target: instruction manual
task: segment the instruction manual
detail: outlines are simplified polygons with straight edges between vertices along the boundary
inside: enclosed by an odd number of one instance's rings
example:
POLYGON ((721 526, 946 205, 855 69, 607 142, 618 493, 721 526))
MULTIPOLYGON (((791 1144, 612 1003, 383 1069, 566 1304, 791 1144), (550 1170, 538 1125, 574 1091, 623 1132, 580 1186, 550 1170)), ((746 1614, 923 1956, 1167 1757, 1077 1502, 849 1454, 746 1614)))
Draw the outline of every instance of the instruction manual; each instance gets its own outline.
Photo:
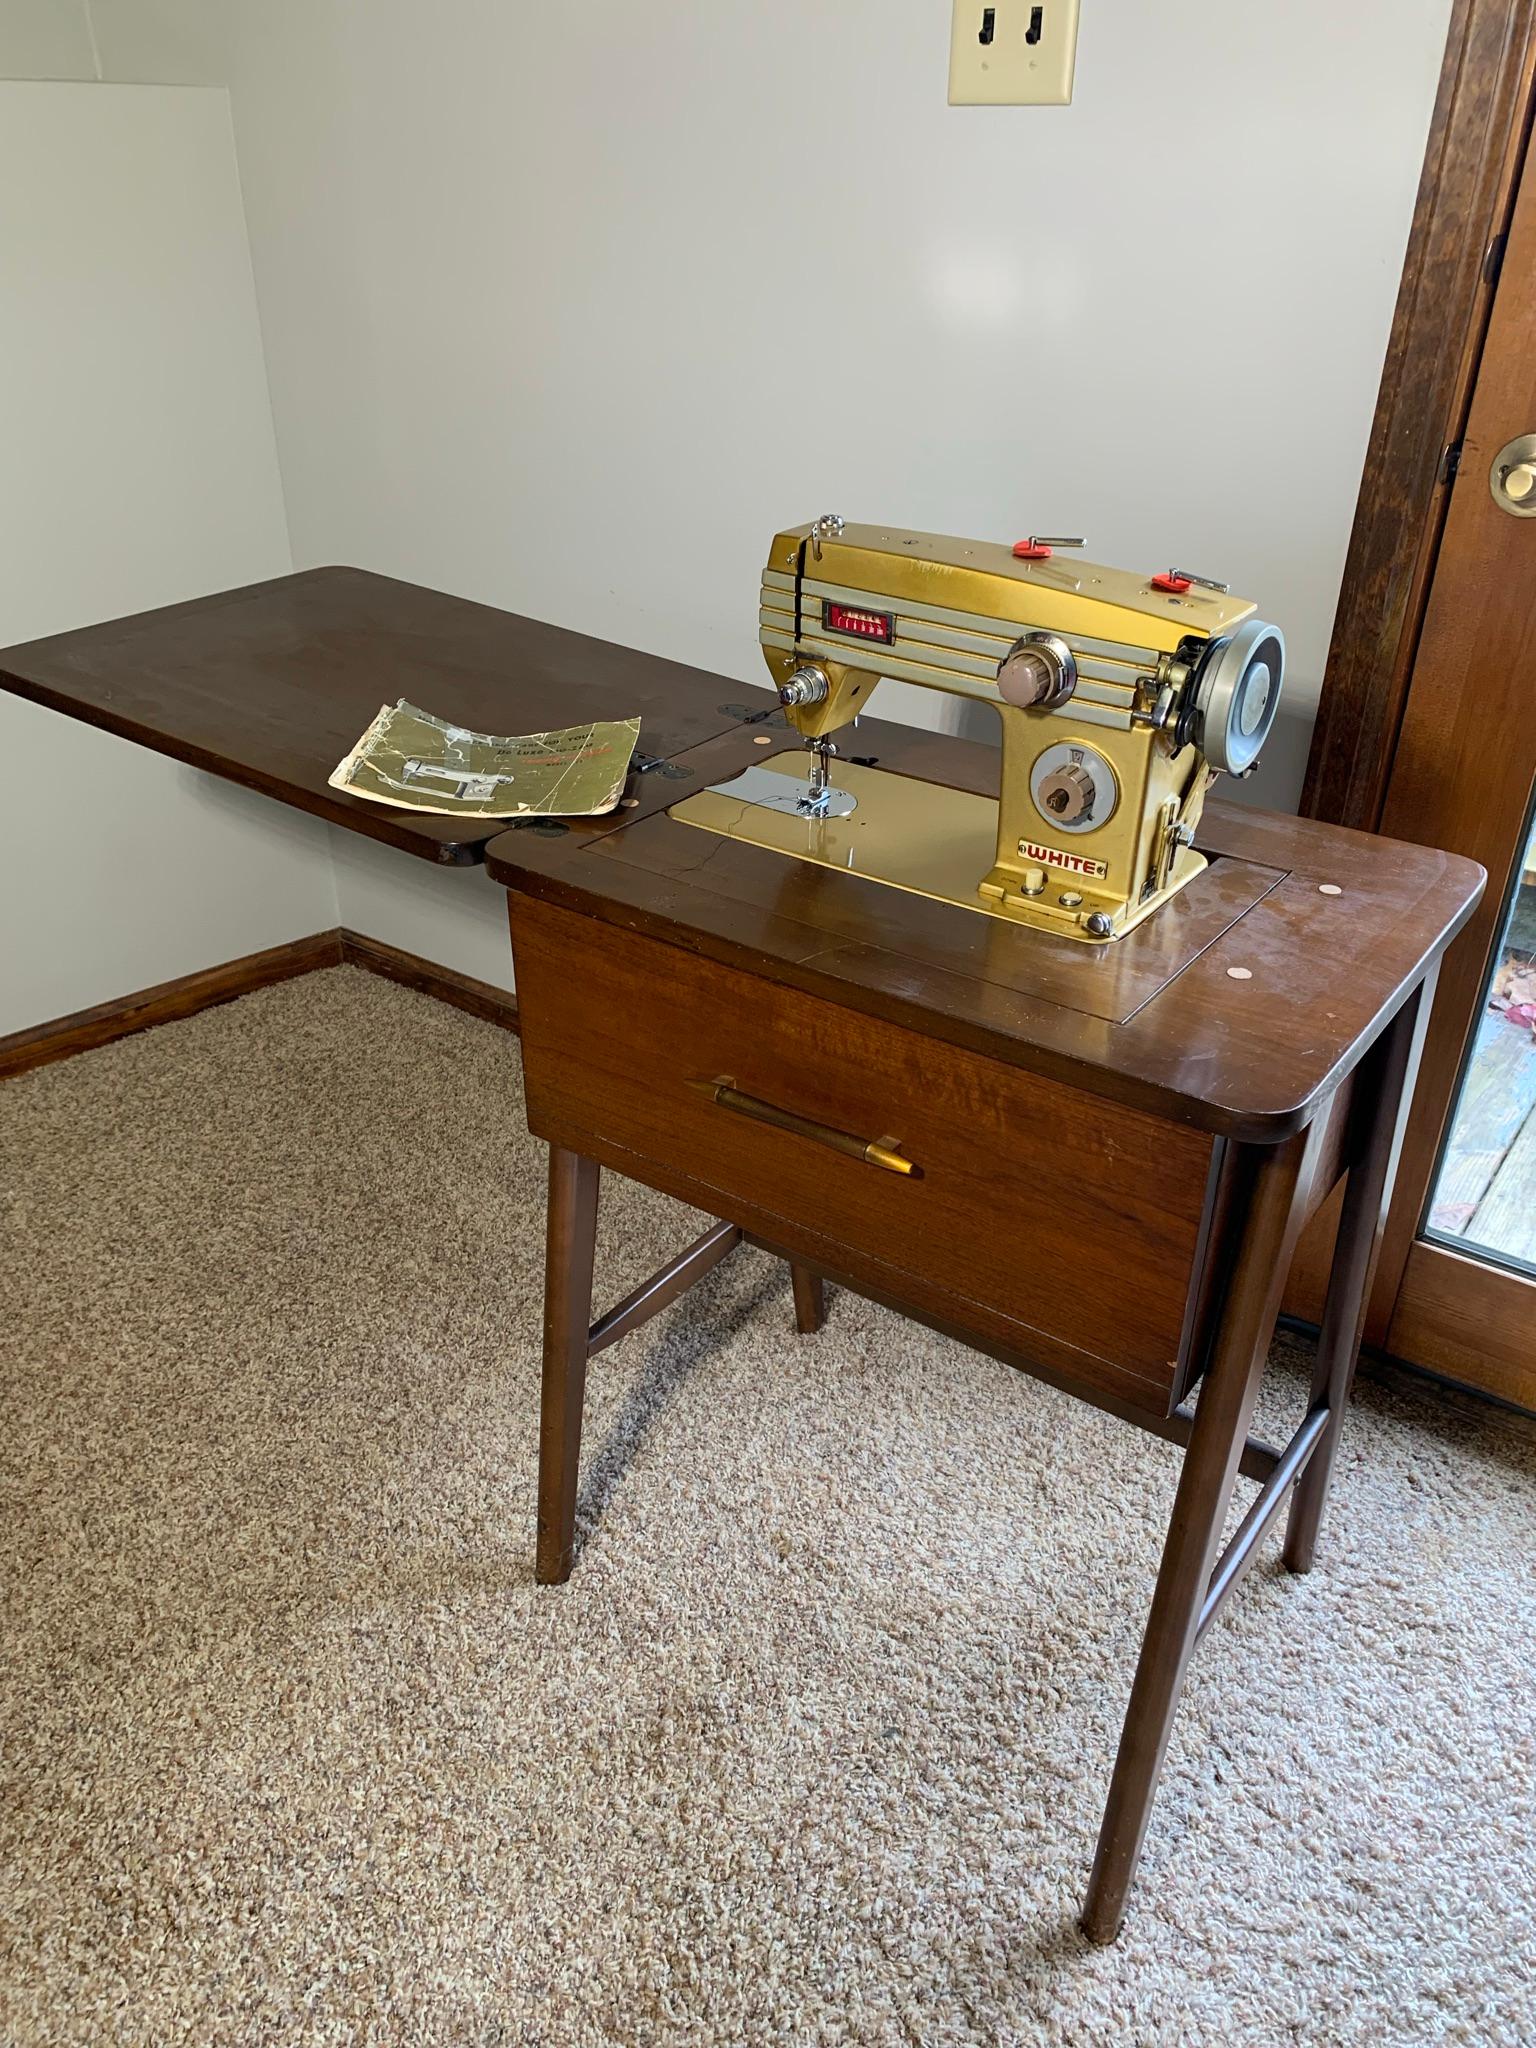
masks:
POLYGON ((453 816, 496 818, 535 814, 567 816, 597 815, 613 810, 621 796, 640 728, 640 719, 598 721, 562 730, 515 736, 487 735, 448 723, 403 700, 381 709, 366 732, 329 778, 329 785, 371 800, 413 810, 453 816))

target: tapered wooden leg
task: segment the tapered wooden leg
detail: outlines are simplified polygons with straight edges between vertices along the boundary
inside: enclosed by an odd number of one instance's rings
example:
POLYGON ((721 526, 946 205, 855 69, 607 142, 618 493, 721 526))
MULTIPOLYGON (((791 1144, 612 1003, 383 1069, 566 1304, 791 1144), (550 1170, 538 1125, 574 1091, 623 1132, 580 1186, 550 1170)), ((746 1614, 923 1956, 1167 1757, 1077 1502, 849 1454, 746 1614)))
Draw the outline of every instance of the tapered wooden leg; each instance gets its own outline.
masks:
POLYGON ((1325 1305, 1309 1405, 1329 1407, 1329 1422, 1292 1498, 1283 1553, 1285 1566, 1297 1574, 1310 1571, 1349 1400, 1382 1232, 1393 1183, 1401 1131, 1431 992, 1426 986, 1410 999, 1372 1051, 1370 1071, 1362 1071, 1357 1087, 1363 1115, 1358 1119, 1353 1161, 1348 1176, 1325 1305))
POLYGON ((575 1512, 587 1361, 600 1168, 596 1160, 553 1146, 550 1150, 546 1241, 542 1397, 537 1519, 536 1578, 540 1584, 564 1583, 573 1565, 575 1512))
POLYGON ((1236 1265, 1185 1458, 1117 1757, 1080 1924, 1094 1941, 1113 1941, 1121 1926, 1128 1891, 1136 1869, 1225 1515, 1248 1431, 1299 1223, 1295 1197, 1306 1141, 1303 1134, 1276 1148, 1256 1149, 1237 1164, 1251 1182, 1236 1265))
POLYGON ((797 1331, 803 1334, 813 1334, 820 1330, 825 1320, 825 1292, 822 1277, 804 1266, 791 1262, 792 1287, 797 1331))

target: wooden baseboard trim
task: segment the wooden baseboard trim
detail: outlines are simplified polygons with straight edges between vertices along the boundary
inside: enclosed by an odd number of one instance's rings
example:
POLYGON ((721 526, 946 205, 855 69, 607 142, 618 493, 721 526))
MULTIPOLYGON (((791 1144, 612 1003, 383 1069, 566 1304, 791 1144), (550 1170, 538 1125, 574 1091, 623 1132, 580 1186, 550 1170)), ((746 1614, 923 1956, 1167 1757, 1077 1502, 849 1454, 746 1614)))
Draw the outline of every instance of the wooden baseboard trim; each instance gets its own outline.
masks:
POLYGON ((0 1080, 103 1045, 167 1022, 181 1020, 265 986, 323 968, 349 963, 441 1000, 513 1032, 519 1031, 516 998, 508 991, 441 966, 366 935, 338 927, 244 957, 0 1038, 0 1080))
POLYGON ((509 991, 436 964, 377 939, 344 928, 338 933, 341 960, 433 997, 517 1034, 519 1027, 516 997, 509 991))
POLYGON ((341 963, 342 935, 333 928, 164 983, 0 1038, 0 1080, 171 1021, 181 1020, 265 986, 341 963))

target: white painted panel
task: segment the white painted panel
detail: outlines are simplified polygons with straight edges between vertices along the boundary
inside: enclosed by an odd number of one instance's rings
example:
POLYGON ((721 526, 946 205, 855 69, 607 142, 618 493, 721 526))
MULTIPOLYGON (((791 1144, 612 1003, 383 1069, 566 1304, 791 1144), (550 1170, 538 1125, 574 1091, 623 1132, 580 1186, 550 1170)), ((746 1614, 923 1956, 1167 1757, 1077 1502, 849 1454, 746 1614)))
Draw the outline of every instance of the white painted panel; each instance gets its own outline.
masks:
MULTIPOLYGON (((224 91, 0 83, 0 645, 286 572, 290 563, 226 97, 224 91)), ((336 923, 324 826, 57 715, 0 694, 0 749, 7 763, 6 801, 0 808, 0 1032, 19 1029, 336 923)))
POLYGON ((86 0, 0 0, 0 79, 95 79, 98 71, 86 0))

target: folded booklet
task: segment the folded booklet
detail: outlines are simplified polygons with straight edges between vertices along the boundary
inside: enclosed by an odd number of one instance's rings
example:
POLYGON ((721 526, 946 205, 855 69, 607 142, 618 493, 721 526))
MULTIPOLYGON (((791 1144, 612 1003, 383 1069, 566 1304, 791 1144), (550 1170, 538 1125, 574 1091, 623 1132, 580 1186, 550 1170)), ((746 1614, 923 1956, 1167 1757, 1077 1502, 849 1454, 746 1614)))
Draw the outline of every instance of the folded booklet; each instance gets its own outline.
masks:
POLYGON ((640 727, 640 719, 598 721, 562 730, 515 736, 484 735, 443 721, 403 700, 382 708, 360 740, 328 779, 329 785, 361 797, 407 809, 454 816, 496 818, 535 814, 570 816, 598 815, 612 810, 620 800, 640 727))

